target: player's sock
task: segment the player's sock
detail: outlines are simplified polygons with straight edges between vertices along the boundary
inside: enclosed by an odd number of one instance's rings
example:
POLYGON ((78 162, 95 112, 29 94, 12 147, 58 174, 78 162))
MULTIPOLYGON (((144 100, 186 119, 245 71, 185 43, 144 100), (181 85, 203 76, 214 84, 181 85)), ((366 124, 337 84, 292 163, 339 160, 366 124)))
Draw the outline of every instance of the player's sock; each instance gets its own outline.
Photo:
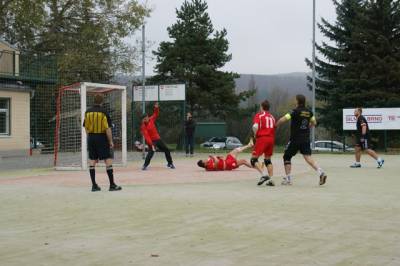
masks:
POLYGON ((110 186, 115 186, 116 184, 114 183, 113 168, 112 166, 108 166, 106 169, 110 184, 110 186))
POLYGON ((324 173, 323 169, 319 167, 317 170, 319 176, 320 176, 324 173))
POLYGON ((382 158, 378 157, 377 160, 378 163, 382 162, 382 158))
POLYGON ((292 177, 290 175, 286 175, 288 176, 283 177, 282 185, 290 185, 292 182, 292 177))
POLYGON ((93 187, 94 186, 96 185, 95 176, 95 166, 90 166, 89 169, 90 176, 93 187))

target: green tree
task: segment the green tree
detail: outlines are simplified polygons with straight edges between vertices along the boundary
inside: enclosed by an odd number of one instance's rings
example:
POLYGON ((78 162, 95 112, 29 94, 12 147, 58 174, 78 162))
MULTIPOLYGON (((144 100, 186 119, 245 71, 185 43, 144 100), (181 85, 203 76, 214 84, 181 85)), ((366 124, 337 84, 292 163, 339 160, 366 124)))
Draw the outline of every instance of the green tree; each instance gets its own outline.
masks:
POLYGON ((62 83, 67 83, 85 80, 98 81, 108 81, 117 72, 131 72, 135 66, 135 47, 129 45, 123 40, 134 32, 143 22, 143 18, 149 14, 149 9, 134 0, 18 0, 11 1, 2 0, 0 4, 0 14, 5 14, 6 19, 2 20, 0 24, 0 29, 7 29, 2 33, 2 37, 25 52, 40 53, 57 57, 57 67, 62 83))
MULTIPOLYGON (((335 0, 337 18, 334 23, 330 23, 323 19, 318 25, 321 31, 333 44, 324 43, 317 45, 317 49, 323 58, 317 58, 316 65, 317 77, 316 81, 317 89, 317 98, 322 101, 322 114, 321 122, 328 128, 341 132, 342 108, 359 106, 368 107, 391 107, 400 105, 399 85, 400 81, 400 55, 399 46, 400 7, 398 1, 388 0, 345 0, 339 1, 335 0)), ((307 64, 311 65, 311 61, 307 60, 307 64)))
POLYGON ((361 17, 361 22, 358 31, 354 36, 355 41, 361 50, 359 60, 351 65, 353 73, 360 78, 351 81, 349 85, 360 88, 363 92, 358 96, 349 97, 349 100, 360 106, 371 107, 398 107, 400 103, 400 2, 392 0, 376 0, 367 2, 365 15, 361 17))
MULTIPOLYGON (((345 86, 343 79, 347 73, 347 69, 351 63, 357 61, 359 49, 354 43, 353 36, 359 26, 360 16, 363 10, 363 0, 344 0, 340 1, 334 0, 337 18, 335 22, 331 23, 324 19, 318 25, 321 32, 330 42, 322 42, 322 44, 316 44, 317 50, 321 56, 316 58, 316 69, 317 73, 316 84, 317 99, 324 102, 323 108, 318 110, 321 115, 319 121, 328 128, 332 128, 341 129, 341 108, 350 106, 351 102, 347 98, 349 94, 357 93, 352 86, 345 86)), ((306 60, 307 64, 311 66, 311 62, 306 60)), ((312 79, 309 77, 310 84, 312 79)))
POLYGON ((219 69, 231 60, 231 54, 228 53, 228 48, 227 31, 224 29, 220 31, 215 31, 210 18, 207 12, 208 6, 206 2, 202 0, 192 0, 190 1, 185 1, 180 8, 176 10, 177 18, 176 23, 169 27, 168 32, 172 42, 162 42, 157 51, 153 52, 157 59, 156 71, 157 75, 151 79, 151 82, 157 83, 164 82, 185 82, 187 86, 187 102, 189 110, 198 112, 202 111, 203 116, 214 116, 223 118, 236 110, 241 99, 247 97, 246 92, 236 96, 234 90, 235 84, 234 80, 239 75, 229 72, 224 72, 219 69))
POLYGON ((32 48, 35 44, 40 33, 40 29, 44 27, 45 18, 46 14, 45 9, 45 4, 43 0, 0 0, 0 38, 1 38, 16 46, 22 50, 26 50, 32 48))

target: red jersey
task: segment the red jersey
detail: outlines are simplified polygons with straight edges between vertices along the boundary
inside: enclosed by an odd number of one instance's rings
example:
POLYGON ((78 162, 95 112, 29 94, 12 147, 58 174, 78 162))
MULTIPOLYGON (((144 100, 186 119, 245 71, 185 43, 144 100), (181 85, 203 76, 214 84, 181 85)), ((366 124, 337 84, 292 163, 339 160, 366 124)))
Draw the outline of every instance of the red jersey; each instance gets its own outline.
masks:
POLYGON ((207 159, 206 168, 204 168, 208 171, 220 171, 224 170, 224 161, 221 157, 217 156, 216 158, 212 156, 209 156, 208 161, 207 159), (215 165, 216 163, 216 167, 215 165))
POLYGON ((221 157, 217 156, 216 158, 212 156, 209 156, 209 158, 207 161, 205 169, 208 171, 217 171, 232 170, 238 168, 237 162, 235 158, 233 156, 229 155, 225 159, 221 157))
POLYGON ((258 125, 258 129, 256 134, 256 138, 261 137, 275 137, 275 130, 276 126, 275 123, 275 119, 270 113, 266 111, 263 111, 258 113, 254 116, 253 123, 258 125))
POLYGON ((145 139, 147 144, 152 146, 153 145, 153 141, 161 139, 160 138, 160 137, 155 124, 155 120, 158 118, 159 114, 159 108, 155 107, 154 108, 153 115, 149 117, 149 121, 150 122, 146 123, 143 122, 141 126, 141 131, 145 139))

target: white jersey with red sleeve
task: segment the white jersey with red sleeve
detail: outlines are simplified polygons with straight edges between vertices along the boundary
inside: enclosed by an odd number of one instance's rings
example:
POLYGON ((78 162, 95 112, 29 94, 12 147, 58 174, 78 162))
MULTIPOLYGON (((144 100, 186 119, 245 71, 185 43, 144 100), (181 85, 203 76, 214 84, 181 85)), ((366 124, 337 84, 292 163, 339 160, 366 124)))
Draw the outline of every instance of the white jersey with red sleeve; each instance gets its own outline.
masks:
POLYGON ((253 128, 256 128, 256 138, 261 137, 275 137, 275 129, 276 127, 275 122, 275 118, 269 112, 263 111, 258 113, 254 116, 253 123, 253 128))

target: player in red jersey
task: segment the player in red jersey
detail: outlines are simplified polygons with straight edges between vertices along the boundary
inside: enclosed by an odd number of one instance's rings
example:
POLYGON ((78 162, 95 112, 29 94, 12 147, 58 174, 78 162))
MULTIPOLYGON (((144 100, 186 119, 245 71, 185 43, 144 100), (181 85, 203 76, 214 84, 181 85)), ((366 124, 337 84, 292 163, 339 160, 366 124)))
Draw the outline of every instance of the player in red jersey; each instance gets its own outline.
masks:
POLYGON ((273 166, 271 160, 272 155, 275 141, 275 118, 269 113, 270 105, 269 101, 267 99, 261 103, 260 108, 260 112, 255 115, 253 121, 253 131, 256 139, 252 154, 251 165, 262 175, 258 183, 259 186, 266 182, 266 185, 271 186, 275 186, 271 178, 273 175, 273 166), (258 158, 262 155, 264 155, 264 163, 267 169, 268 175, 264 175, 263 166, 258 162, 258 158))
POLYGON ((248 166, 246 167, 252 168, 251 164, 247 161, 243 159, 237 160, 237 158, 238 154, 249 148, 253 147, 253 143, 249 143, 248 145, 234 149, 226 156, 226 158, 220 156, 216 156, 216 157, 210 155, 208 159, 204 160, 199 160, 197 164, 198 164, 199 167, 203 168, 207 171, 220 171, 233 170, 243 165, 248 166))
POLYGON ((167 162, 167 167, 171 169, 175 169, 172 159, 170 151, 166 145, 161 139, 156 126, 155 122, 158 117, 160 112, 159 109, 159 104, 155 102, 153 114, 150 117, 148 114, 144 114, 142 118, 141 131, 149 148, 142 170, 147 170, 147 166, 148 167, 153 156, 156 151, 156 147, 161 151, 165 153, 165 155, 167 162))

